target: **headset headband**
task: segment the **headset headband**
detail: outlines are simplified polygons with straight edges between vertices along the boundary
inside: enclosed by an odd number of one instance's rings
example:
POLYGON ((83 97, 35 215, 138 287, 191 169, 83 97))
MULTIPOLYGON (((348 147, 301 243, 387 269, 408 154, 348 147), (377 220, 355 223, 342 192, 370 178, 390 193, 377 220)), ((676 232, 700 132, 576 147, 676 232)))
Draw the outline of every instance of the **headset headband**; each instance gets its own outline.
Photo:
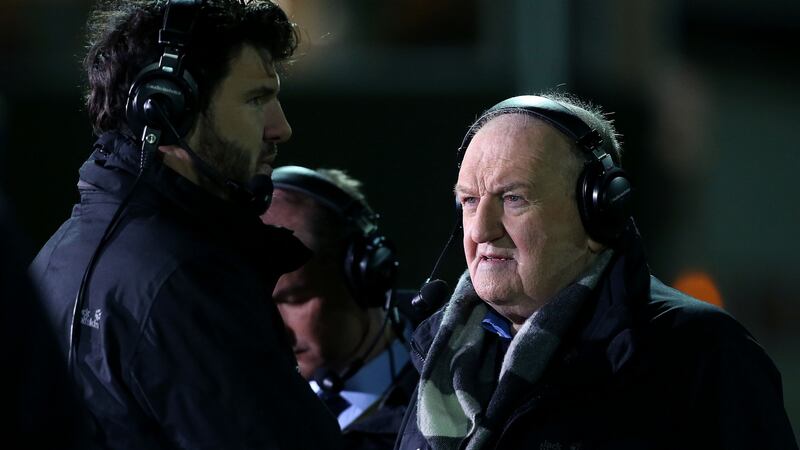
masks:
POLYGON ((501 101, 484 112, 468 131, 458 151, 457 158, 459 168, 467 147, 478 130, 478 123, 482 126, 485 118, 489 116, 496 116, 504 114, 517 112, 531 116, 544 121, 558 130, 572 141, 582 151, 588 154, 592 158, 601 161, 604 167, 611 168, 607 165, 612 161, 606 160, 607 153, 601 149, 603 140, 599 133, 562 104, 558 102, 545 97, 528 95, 514 97, 501 101))
POLYGON ((170 0, 166 6, 162 28, 159 30, 158 41, 164 50, 159 62, 159 68, 165 72, 178 75, 182 69, 183 58, 192 34, 193 28, 203 0, 170 0))
POLYGON ((298 166, 284 166, 274 170, 272 174, 272 180, 275 189, 289 190, 302 193, 318 201, 338 214, 344 221, 353 222, 360 231, 366 236, 377 228, 376 221, 377 215, 364 203, 338 186, 327 177, 313 170, 298 166))

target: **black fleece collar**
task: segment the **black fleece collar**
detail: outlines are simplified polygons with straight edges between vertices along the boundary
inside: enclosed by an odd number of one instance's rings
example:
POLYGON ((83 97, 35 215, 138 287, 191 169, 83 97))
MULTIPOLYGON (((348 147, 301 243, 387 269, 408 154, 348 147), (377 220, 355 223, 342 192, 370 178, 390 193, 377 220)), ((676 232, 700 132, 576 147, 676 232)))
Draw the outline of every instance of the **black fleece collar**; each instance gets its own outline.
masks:
MULTIPOLYGON (((311 252, 293 234, 291 230, 263 224, 258 216, 249 211, 245 206, 215 196, 163 164, 159 158, 155 158, 143 175, 131 204, 151 207, 174 216, 195 228, 205 229, 258 258, 264 258, 260 262, 281 273, 296 270, 310 258, 311 252)), ((92 154, 79 171, 80 177, 79 188, 83 191, 99 191, 120 201, 127 195, 133 185, 139 170, 140 145, 129 137, 118 132, 107 132, 100 136, 94 145, 92 154)))

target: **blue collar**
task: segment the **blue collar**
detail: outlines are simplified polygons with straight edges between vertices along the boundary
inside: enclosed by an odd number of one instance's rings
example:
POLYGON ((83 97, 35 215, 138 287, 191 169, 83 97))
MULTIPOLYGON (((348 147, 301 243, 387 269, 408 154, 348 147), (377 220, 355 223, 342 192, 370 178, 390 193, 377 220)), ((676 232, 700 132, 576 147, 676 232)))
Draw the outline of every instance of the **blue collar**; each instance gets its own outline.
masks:
POLYGON ((367 363, 351 378, 345 383, 344 390, 373 394, 380 397, 388 388, 401 369, 409 360, 408 350, 404 346, 398 339, 394 339, 389 347, 367 363), (394 367, 395 373, 392 373, 391 357, 394 359, 394 367))
POLYGON ((493 309, 489 307, 481 323, 482 327, 488 331, 495 334, 505 341, 510 341, 514 338, 511 333, 511 323, 506 318, 502 316, 493 309))
MULTIPOLYGON (((339 413, 337 419, 341 429, 344 429, 356 420, 367 410, 387 393, 392 386, 395 379, 405 365, 409 362, 410 358, 407 347, 398 339, 394 339, 389 347, 365 364, 353 377, 346 381, 343 390, 338 394, 346 403, 346 408, 339 413)), ((313 391, 319 395, 319 388, 314 380, 309 383, 313 391)), ((411 327, 407 327, 405 334, 407 341, 410 337, 411 327)))

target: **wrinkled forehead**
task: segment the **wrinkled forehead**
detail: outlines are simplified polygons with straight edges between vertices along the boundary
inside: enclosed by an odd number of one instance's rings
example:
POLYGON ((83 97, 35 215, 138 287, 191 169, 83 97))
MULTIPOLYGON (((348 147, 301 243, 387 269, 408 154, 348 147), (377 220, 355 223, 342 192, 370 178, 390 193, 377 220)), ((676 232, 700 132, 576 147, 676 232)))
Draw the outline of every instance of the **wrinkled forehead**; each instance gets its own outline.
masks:
POLYGON ((515 180, 530 179, 562 173, 570 178, 576 176, 582 165, 582 161, 567 137, 549 124, 528 115, 511 113, 497 116, 486 122, 474 135, 465 152, 459 172, 459 183, 468 182, 470 178, 491 179, 501 184, 507 182, 506 178, 514 178, 515 180))
POLYGON ((462 164, 479 160, 490 163, 494 158, 515 159, 523 162, 531 158, 536 159, 546 159, 547 155, 552 155, 559 159, 570 154, 571 143, 568 137, 546 122, 526 114, 512 113, 495 116, 484 124, 475 132, 466 148, 462 164))

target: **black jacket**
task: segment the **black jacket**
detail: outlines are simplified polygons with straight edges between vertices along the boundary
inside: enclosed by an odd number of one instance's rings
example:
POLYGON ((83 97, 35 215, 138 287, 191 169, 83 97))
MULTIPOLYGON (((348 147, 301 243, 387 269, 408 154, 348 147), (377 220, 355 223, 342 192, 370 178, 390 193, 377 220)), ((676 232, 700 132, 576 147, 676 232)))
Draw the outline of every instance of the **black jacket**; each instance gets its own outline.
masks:
MULTIPOLYGON (((383 450, 392 449, 398 435, 406 409, 415 390, 419 375, 409 359, 400 370, 371 412, 364 417, 354 422, 344 429, 343 436, 346 450, 383 450)), ((415 311, 411 304, 411 300, 417 291, 405 289, 397 289, 394 300, 399 319, 394 328, 395 335, 402 335, 406 343, 410 338, 411 331, 420 323, 416 320, 415 311)), ((403 345, 405 352, 408 346, 403 345)))
MULTIPOLYGON (((489 448, 506 449, 671 449, 684 448, 713 449, 798 449, 783 403, 780 375, 769 357, 742 326, 722 310, 691 298, 665 285, 650 275, 638 237, 631 236, 623 251, 613 258, 596 290, 596 300, 584 309, 540 380, 519 402, 512 414, 492 426, 496 439, 489 448)), ((419 370, 442 319, 441 310, 421 325, 415 332, 412 344, 412 359, 419 370)), ((415 412, 418 406, 414 397, 395 448, 416 450, 430 448, 417 427, 415 412)))
POLYGON ((68 376, 65 364, 55 336, 49 326, 38 297, 27 275, 23 261, 30 258, 25 247, 26 239, 17 227, 13 217, 0 194, 0 306, 3 312, 0 316, 0 342, 4 343, 3 369, 0 373, 0 383, 4 407, 7 412, 0 424, 0 448, 51 448, 83 450, 86 446, 85 411, 68 376))
MULTIPOLYGON (((81 321, 74 373, 94 422, 93 441, 99 447, 149 449, 176 448, 320 449, 338 447, 339 435, 336 423, 299 375, 280 317, 269 295, 279 274, 299 267, 309 253, 288 231, 262 225, 258 217, 238 206, 212 196, 157 161, 143 177, 114 234, 100 254, 91 277, 80 316, 81 321)), ((46 308, 61 337, 62 348, 67 350, 73 306, 83 273, 111 217, 135 180, 139 150, 134 143, 116 133, 102 135, 80 173, 81 202, 35 258, 30 272, 45 301, 46 308)))

